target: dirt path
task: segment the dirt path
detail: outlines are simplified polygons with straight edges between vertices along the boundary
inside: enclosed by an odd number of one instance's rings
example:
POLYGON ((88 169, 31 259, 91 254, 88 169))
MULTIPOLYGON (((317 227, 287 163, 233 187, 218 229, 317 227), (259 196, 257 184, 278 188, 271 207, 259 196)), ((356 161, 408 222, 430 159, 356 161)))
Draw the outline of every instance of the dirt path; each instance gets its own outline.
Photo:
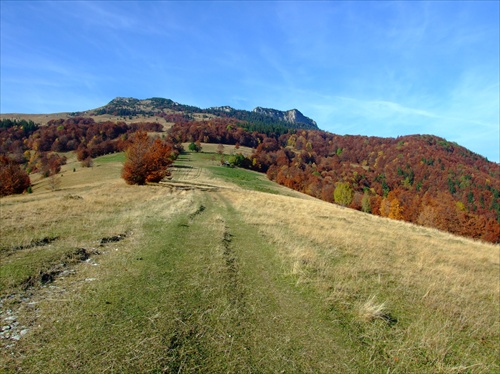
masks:
POLYGON ((358 372, 360 368, 357 363, 348 361, 347 357, 354 357, 342 343, 347 337, 343 336, 335 322, 331 320, 314 293, 304 288, 297 287, 293 280, 286 276, 280 259, 275 248, 260 236, 256 228, 242 221, 241 215, 226 196, 220 194, 216 197, 221 201, 225 214, 225 228, 230 235, 229 252, 237 265, 238 272, 234 280, 246 314, 238 314, 242 319, 244 340, 252 354, 251 359, 253 372, 358 372), (303 321, 312 321, 305 325, 303 321))
POLYGON ((178 264, 176 274, 183 274, 175 282, 177 290, 173 302, 177 311, 173 329, 170 333, 168 352, 164 364, 167 371, 180 372, 236 372, 240 373, 269 372, 358 372, 357 363, 350 362, 345 357, 351 357, 342 345, 342 337, 334 322, 330 321, 313 295, 297 288, 281 271, 282 267, 274 249, 259 236, 256 230, 243 222, 238 213, 223 193, 203 194, 200 209, 190 216, 183 229, 181 241, 186 251, 182 261, 178 264), (303 321, 315 321, 306 325, 303 321))
POLYGON ((21 341, 4 368, 7 372, 21 369, 27 372, 183 372, 230 372, 247 373, 272 372, 355 372, 359 366, 345 358, 350 356, 342 346, 342 337, 313 295, 297 288, 282 272, 282 267, 274 249, 260 237, 255 228, 243 222, 238 212, 222 192, 186 192, 193 203, 169 220, 152 215, 145 219, 130 248, 112 259, 103 254, 100 266, 93 269, 95 282, 87 282, 77 290, 69 287, 48 317, 49 300, 40 304, 39 327, 21 341))

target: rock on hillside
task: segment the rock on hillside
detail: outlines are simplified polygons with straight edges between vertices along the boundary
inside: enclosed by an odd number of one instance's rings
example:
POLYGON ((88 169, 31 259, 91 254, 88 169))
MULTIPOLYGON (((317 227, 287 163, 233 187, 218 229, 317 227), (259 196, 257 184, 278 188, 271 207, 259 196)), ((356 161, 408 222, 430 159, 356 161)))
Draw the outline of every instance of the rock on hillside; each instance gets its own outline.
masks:
POLYGON ((300 111, 296 109, 292 109, 287 111, 280 111, 275 109, 269 108, 256 107, 253 112, 271 117, 278 120, 295 124, 304 124, 308 125, 312 127, 318 127, 315 121, 303 115, 300 111))

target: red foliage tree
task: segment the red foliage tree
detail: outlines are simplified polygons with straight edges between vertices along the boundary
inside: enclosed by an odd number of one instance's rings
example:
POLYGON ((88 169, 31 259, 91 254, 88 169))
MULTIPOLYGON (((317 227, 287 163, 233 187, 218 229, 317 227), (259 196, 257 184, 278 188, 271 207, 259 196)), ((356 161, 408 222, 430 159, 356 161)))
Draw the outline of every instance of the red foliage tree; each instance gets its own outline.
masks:
POLYGON ((137 132, 131 144, 126 151, 126 160, 122 172, 122 178, 129 184, 135 184, 142 185, 148 182, 158 182, 168 174, 168 167, 172 162, 172 150, 171 146, 163 142, 159 138, 154 140, 148 137, 147 133, 143 132, 137 132))
POLYGON ((12 194, 16 194, 24 192, 31 184, 30 179, 27 173, 21 169, 19 165, 9 158, 0 154, 0 196, 4 196, 12 194))

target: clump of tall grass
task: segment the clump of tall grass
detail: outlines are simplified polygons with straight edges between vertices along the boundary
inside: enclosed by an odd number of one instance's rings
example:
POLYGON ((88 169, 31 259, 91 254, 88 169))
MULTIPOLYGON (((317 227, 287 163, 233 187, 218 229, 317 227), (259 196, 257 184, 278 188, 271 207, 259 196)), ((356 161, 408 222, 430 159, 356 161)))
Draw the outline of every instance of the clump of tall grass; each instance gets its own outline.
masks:
POLYGON ((359 305, 358 311, 358 315, 361 320, 365 322, 371 322, 377 320, 387 320, 386 303, 377 303, 375 299, 375 295, 370 296, 365 302, 359 305))

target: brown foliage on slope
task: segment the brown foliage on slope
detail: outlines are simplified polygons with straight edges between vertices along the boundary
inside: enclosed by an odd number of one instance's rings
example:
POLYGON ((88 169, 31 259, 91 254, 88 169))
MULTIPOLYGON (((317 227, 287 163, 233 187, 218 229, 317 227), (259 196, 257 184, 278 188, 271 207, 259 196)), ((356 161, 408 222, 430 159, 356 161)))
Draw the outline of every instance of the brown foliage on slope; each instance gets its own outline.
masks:
POLYGON ((153 140, 144 132, 137 132, 131 144, 126 151, 126 160, 122 172, 122 178, 129 184, 137 184, 142 185, 148 182, 158 182, 168 175, 168 167, 172 162, 172 147, 158 139, 153 140))
POLYGON ((0 155, 0 196, 4 196, 8 195, 21 193, 25 191, 31 184, 30 179, 27 173, 21 169, 20 165, 16 163, 8 157, 0 155))
POLYGON ((362 209, 362 199, 372 213, 440 229, 457 234, 480 239, 496 243, 500 242, 500 166, 456 144, 432 135, 415 135, 396 138, 384 138, 361 136, 343 136, 315 130, 300 130, 274 136, 247 132, 238 127, 238 122, 231 123, 218 121, 179 123, 170 130, 175 139, 184 141, 199 140, 212 143, 233 144, 238 140, 241 144, 256 148, 250 162, 254 170, 265 172, 271 180, 296 190, 332 203, 335 184, 339 182, 349 183, 355 193, 350 208, 362 209))

